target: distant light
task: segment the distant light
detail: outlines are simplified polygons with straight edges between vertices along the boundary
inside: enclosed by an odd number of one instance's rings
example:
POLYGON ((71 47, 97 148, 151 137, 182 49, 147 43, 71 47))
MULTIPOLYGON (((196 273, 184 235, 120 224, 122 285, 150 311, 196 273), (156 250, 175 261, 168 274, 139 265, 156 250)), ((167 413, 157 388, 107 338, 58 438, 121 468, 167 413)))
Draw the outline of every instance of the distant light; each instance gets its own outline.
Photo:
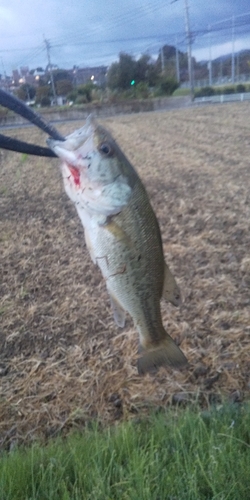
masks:
POLYGON ((131 85, 135 85, 135 80, 132 80, 130 84, 131 85))
POLYGON ((39 80, 40 76, 38 75, 36 75, 35 79, 38 80, 39 80))
POLYGON ((92 82, 94 79, 94 75, 92 75, 91 78, 92 82))

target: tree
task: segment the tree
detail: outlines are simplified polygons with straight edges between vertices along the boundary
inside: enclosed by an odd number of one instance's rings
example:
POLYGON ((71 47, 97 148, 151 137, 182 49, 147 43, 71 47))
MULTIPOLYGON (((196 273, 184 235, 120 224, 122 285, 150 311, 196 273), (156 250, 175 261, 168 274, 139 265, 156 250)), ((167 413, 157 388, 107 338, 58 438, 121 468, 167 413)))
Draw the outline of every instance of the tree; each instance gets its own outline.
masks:
POLYGON ((125 90, 131 87, 131 81, 135 80, 136 74, 136 62, 133 57, 128 54, 124 53, 119 53, 119 63, 113 63, 110 67, 108 72, 107 79, 108 86, 112 89, 116 89, 125 90))
MULTIPOLYGON (((169 45, 164 45, 160 51, 156 62, 159 72, 163 72, 169 77, 173 78, 173 79, 177 77, 176 72, 176 47, 169 45), (163 60, 163 67, 162 69, 162 58, 163 60)), ((181 80, 185 80, 188 74, 188 59, 187 54, 182 52, 178 50, 179 67, 181 80)), ((194 63, 194 57, 193 59, 193 65, 194 63)))
POLYGON ((70 92, 73 90, 73 86, 71 82, 67 79, 68 80, 60 80, 56 82, 55 86, 57 95, 65 96, 70 92))
POLYGON ((107 76, 107 84, 110 89, 114 90, 119 88, 119 63, 117 62, 113 63, 112 63, 108 71, 107 76))
POLYGON ((17 91, 17 95, 19 98, 20 99, 24 101, 28 101, 34 98, 36 94, 36 90, 35 87, 29 84, 25 83, 26 84, 21 85, 17 91))
POLYGON ((70 92, 69 93, 67 96, 68 101, 70 101, 75 102, 78 96, 78 94, 77 89, 75 89, 70 92))
POLYGON ((51 102, 49 97, 47 96, 43 96, 41 99, 40 103, 42 107, 47 107, 51 105, 51 102))
POLYGON ((127 90, 131 88, 131 82, 136 85, 142 81, 150 86, 155 86, 158 80, 160 71, 157 65, 151 58, 148 54, 144 54, 137 60, 128 54, 124 53, 120 53, 119 58, 119 62, 116 62, 111 65, 108 71, 107 78, 107 86, 113 90, 127 90))
POLYGON ((153 62, 149 65, 147 75, 148 84, 151 88, 152 87, 156 86, 159 80, 160 74, 160 72, 156 62, 153 62))
MULTIPOLYGON (((92 98, 92 90, 97 87, 91 82, 90 82, 83 85, 78 86, 77 89, 79 96, 85 98, 85 102, 91 102, 92 98)), ((82 102, 84 102, 84 99, 82 99, 82 102)), ((78 103, 80 103, 79 100, 78 98, 78 103)))
POLYGON ((68 71, 63 69, 57 69, 52 71, 53 75, 54 82, 55 84, 60 81, 69 80, 67 81, 71 82, 71 77, 68 71))
POLYGON ((44 97, 49 98, 51 91, 50 86, 48 85, 45 85, 38 87, 36 91, 36 101, 37 103, 41 103, 41 102, 44 97))
POLYGON ((136 62, 135 75, 135 79, 136 83, 143 82, 147 81, 148 77, 148 72, 150 64, 150 56, 146 54, 143 54, 136 62))
MULTIPOLYGON (((72 89, 73 88, 70 74, 67 70, 59 69, 55 69, 52 71, 54 84, 55 85, 56 93, 59 95, 67 95, 72 89)), ((51 90, 51 96, 52 94, 52 85, 51 76, 50 72, 46 72, 46 73, 43 77, 39 77, 38 84, 42 86, 50 86, 51 90)))

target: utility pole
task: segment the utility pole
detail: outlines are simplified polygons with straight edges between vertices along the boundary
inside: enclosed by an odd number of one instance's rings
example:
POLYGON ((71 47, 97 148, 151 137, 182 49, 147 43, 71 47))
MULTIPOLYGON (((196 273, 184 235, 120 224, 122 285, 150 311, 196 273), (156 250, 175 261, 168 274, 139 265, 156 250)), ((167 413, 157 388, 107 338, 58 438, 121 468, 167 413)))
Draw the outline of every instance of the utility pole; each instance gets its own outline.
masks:
POLYGON ((3 59, 1 56, 1 61, 3 70, 4 80, 5 87, 7 87, 7 81, 5 68, 3 60, 3 59))
POLYGON ((192 36, 190 31, 189 12, 188 0, 184 0, 185 2, 185 19, 186 33, 187 41, 188 61, 188 68, 189 76, 190 92, 191 100, 195 99, 194 98, 194 87, 193 78, 192 57, 192 36))
POLYGON ((179 53, 177 45, 177 36, 176 38, 176 76, 178 84, 180 81, 180 75, 179 58, 179 53))
MULTIPOLYGON (((245 17, 246 16, 250 14, 250 11, 247 12, 243 14, 235 15, 231 17, 230 17, 209 25, 208 29, 211 33, 211 26, 215 26, 216 25, 224 23, 222 22, 227 22, 231 21, 231 30, 232 46, 231 67, 231 79, 233 84, 235 81, 235 30, 236 24, 235 22, 237 18, 245 17)), ((211 46, 211 40, 210 42, 210 48, 211 46)), ((211 63, 212 65, 212 60, 211 63)))
POLYGON ((235 81, 235 53, 234 55, 235 49, 234 47, 235 43, 235 19, 233 15, 232 18, 232 55, 231 72, 231 78, 233 85, 235 81))
POLYGON ((210 25, 208 26, 209 32, 209 64, 208 62, 209 66, 209 86, 212 86, 212 57, 211 40, 211 27, 210 25))
POLYGON ((55 88, 53 75, 51 62, 50 55, 50 48, 51 48, 50 44, 48 40, 44 38, 44 41, 47 53, 48 61, 48 67, 50 75, 52 87, 53 96, 55 101, 56 104, 57 102, 57 97, 55 88))
POLYGON ((240 56, 239 51, 236 55, 236 81, 238 82, 240 81, 239 68, 239 58, 240 56))
POLYGON ((161 69, 163 74, 165 68, 164 63, 164 51, 162 46, 161 49, 161 69))

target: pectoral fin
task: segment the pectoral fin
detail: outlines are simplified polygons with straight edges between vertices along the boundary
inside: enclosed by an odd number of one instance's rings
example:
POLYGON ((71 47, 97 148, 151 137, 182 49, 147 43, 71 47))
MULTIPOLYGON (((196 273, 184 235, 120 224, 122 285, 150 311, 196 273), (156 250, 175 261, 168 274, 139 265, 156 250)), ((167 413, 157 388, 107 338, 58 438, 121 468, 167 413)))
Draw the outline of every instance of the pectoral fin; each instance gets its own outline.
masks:
POLYGON ((179 306, 181 303, 181 295, 180 290, 176 282, 174 277, 170 271, 166 263, 164 263, 164 281, 162 294, 162 298, 163 298, 171 303, 175 306, 179 306))
POLYGON ((116 222, 112 220, 107 224, 104 225, 104 229, 113 235, 116 240, 119 241, 126 243, 127 246, 129 246, 129 248, 134 249, 134 247, 133 243, 131 239, 126 233, 123 229, 123 228, 119 226, 116 222))
POLYGON ((125 326, 126 312, 120 305, 114 296, 110 294, 111 305, 114 316, 114 319, 117 325, 122 328, 125 326))

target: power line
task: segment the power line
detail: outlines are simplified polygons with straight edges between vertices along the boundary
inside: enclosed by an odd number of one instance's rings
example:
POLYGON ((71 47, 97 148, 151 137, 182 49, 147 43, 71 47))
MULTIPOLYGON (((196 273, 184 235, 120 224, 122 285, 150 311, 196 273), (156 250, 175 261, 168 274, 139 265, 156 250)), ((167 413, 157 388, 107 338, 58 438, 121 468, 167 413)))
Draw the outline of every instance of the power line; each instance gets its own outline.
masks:
MULTIPOLYGON (((74 37, 72 41, 72 46, 79 45, 94 45, 118 43, 122 43, 131 41, 158 40, 169 39, 173 39, 173 40, 177 37, 181 37, 185 36, 184 30, 179 32, 174 32, 162 34, 155 34, 140 36, 117 38, 95 40, 89 41, 81 37, 85 36, 81 33, 79 39, 76 33, 72 34, 74 37)), ((30 50, 37 51, 35 50, 41 51, 41 46, 36 46, 34 47, 29 47, 6 49, 1 49, 0 53, 23 52, 30 50)), ((64 38, 62 43, 55 43, 55 39, 50 39, 51 48, 56 47, 65 47, 71 45, 70 41, 64 38)), ((192 30, 191 33, 193 37, 204 36, 209 34, 209 31, 207 27, 206 29, 192 30)), ((231 26, 227 26, 217 27, 210 31, 210 32, 215 33, 219 33, 231 31, 231 26)), ((235 28, 240 27, 246 27, 250 25, 250 20, 248 21, 235 22, 235 28)), ((244 34, 244 32, 240 30, 240 34, 244 34)), ((245 33, 249 33, 248 29, 245 33)))
MULTIPOLYGON (((155 1, 148 4, 146 4, 143 1, 139 6, 137 5, 134 9, 130 9, 126 12, 117 16, 110 16, 108 20, 105 21, 105 28, 119 28, 119 26, 124 25, 130 21, 136 21, 142 19, 142 11, 148 9, 149 14, 160 10, 160 7, 165 8, 172 3, 170 2, 166 3, 161 0, 156 3, 155 1)), ((69 36, 84 36, 85 40, 87 40, 89 36, 99 34, 100 30, 98 26, 94 26, 89 30, 84 29, 84 32, 78 29, 76 30, 74 26, 69 36)), ((51 39, 53 43, 59 43, 65 40, 65 36, 62 37, 52 38, 51 39)), ((70 42, 70 38, 67 34, 67 42, 71 43, 70 42)))
MULTIPOLYGON (((114 55, 107 50, 100 54, 99 47, 116 45, 114 52, 119 52, 118 45, 122 45, 121 50, 127 51, 126 45, 134 42, 133 53, 137 54, 146 50, 150 41, 154 42, 158 52, 161 46, 167 44, 176 45, 176 39, 178 39, 178 47, 183 46, 184 41, 191 41, 193 45, 203 47, 209 41, 205 40, 209 33, 209 28, 193 30, 189 30, 189 34, 182 31, 177 32, 153 33, 129 37, 117 37, 96 39, 99 27, 95 26, 87 31, 75 30, 75 25, 71 26, 70 33, 63 38, 59 36, 50 38, 50 48, 57 56, 62 58, 60 49, 79 46, 92 47, 93 58, 100 60, 114 55), (95 53, 95 47, 98 52, 95 53), (90 39, 95 36, 93 40, 90 39)), ((147 9, 148 14, 151 15, 158 10, 164 11, 167 7, 181 0, 173 0, 165 3, 161 0, 157 2, 141 3, 133 9, 116 16, 111 16, 105 27, 113 27, 114 25, 118 28, 127 24, 132 21, 137 22, 143 18, 141 8, 147 9)), ((231 33, 232 27, 230 19, 219 21, 210 32, 210 42, 219 44, 219 41, 225 39, 231 33)), ((28 55, 22 57, 26 60, 21 64, 24 64, 34 59, 45 52, 45 48, 41 46, 36 47, 5 49, 0 50, 1 54, 8 54, 29 51, 28 55)), ((234 38, 249 34, 250 12, 243 15, 235 16, 234 27, 234 38)), ((143 25, 145 34, 147 26, 146 22, 143 25)))
POLYGON ((33 51, 24 58, 26 59, 22 59, 22 61, 18 63, 18 66, 26 65, 35 59, 41 54, 45 52, 45 48, 43 47, 39 47, 37 50, 33 51))

